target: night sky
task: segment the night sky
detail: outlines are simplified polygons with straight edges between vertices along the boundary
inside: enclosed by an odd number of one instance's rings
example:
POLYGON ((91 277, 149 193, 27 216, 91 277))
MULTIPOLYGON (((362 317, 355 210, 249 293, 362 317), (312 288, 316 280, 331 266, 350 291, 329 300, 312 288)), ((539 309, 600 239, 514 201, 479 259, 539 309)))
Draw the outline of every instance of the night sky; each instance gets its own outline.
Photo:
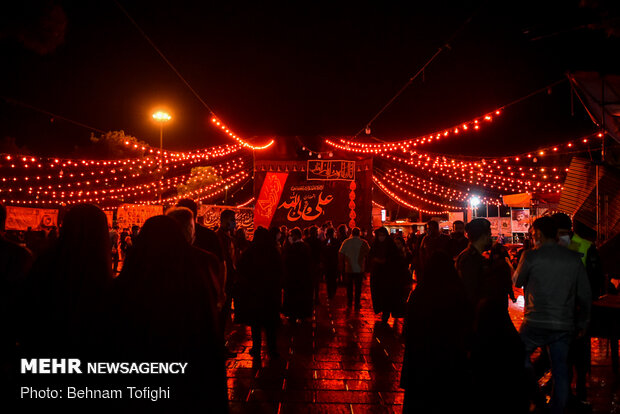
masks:
MULTIPOLYGON (((443 3, 422 8, 385 2, 326 3, 310 2, 269 3, 154 1, 122 1, 123 6, 210 106, 240 137, 278 136, 287 139, 296 136, 310 147, 316 147, 323 137, 354 135, 469 17, 473 18, 425 72, 424 81, 419 79, 372 125, 372 135, 387 140, 403 139, 442 129, 490 111, 562 78, 567 71, 582 70, 617 72, 618 31, 609 20, 616 12, 603 2, 557 1, 543 8, 536 2, 511 2, 514 8, 506 9, 503 2, 460 2, 459 8, 443 3)), ((0 95, 57 114, 101 130, 121 130, 153 145, 158 145, 158 128, 149 117, 155 108, 168 108, 174 119, 164 130, 164 147, 181 151, 233 142, 209 126, 209 113, 156 53, 112 0, 92 1, 29 2, 11 7, 1 16, 0 48, 2 59, 0 95)), ((545 145, 562 142, 596 130, 575 99, 575 116, 571 116, 569 82, 509 108, 493 125, 474 135, 464 136, 428 150, 453 154, 502 155, 527 151, 545 145)), ((2 99, 0 103, 0 139, 14 138, 17 145, 37 154, 74 155, 74 147, 88 147, 91 131, 2 99)))

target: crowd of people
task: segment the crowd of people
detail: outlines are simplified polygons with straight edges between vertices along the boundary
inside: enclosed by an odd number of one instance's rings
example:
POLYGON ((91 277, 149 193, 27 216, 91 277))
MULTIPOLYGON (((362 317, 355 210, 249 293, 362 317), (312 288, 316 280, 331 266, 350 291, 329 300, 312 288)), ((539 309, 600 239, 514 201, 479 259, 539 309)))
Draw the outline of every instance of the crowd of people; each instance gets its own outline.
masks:
MULTIPOLYGON (((539 218, 532 225, 535 248, 523 251, 516 270, 502 244, 492 242, 490 222, 479 218, 466 223, 455 221, 451 235, 442 234, 436 221, 428 222, 425 233, 404 238, 382 227, 369 234, 359 228, 333 227, 331 222, 307 228, 255 228, 251 242, 236 225, 234 210, 223 210, 217 230, 197 223, 197 203, 185 198, 163 215, 149 218, 140 229, 109 229, 104 212, 92 204, 78 204, 65 213, 57 240, 48 249, 35 255, 5 238, 1 238, 2 301, 7 335, 3 345, 3 369, 8 373, 18 356, 77 356, 87 360, 180 360, 189 362, 189 374, 177 379, 178 391, 174 403, 208 402, 214 413, 227 411, 225 360, 236 356, 223 341, 227 324, 247 324, 251 329, 253 358, 279 359, 277 336, 282 320, 295 325, 311 317, 319 299, 319 285, 325 282, 328 301, 333 299, 340 284, 345 286, 348 309, 360 311, 363 280, 369 274, 372 308, 386 327, 391 318, 405 318, 405 352, 400 385, 405 389, 404 412, 449 412, 471 404, 475 412, 527 412, 531 404, 544 404, 536 383, 541 374, 529 360, 535 349, 542 348, 553 378, 552 412, 563 412, 569 400, 572 366, 577 367, 577 399, 585 400, 585 376, 589 352, 587 327, 591 303, 603 292, 602 274, 594 245, 573 231, 570 218, 562 214, 539 218), (524 288, 525 318, 519 333, 508 315, 508 300, 517 301, 512 286, 524 288), (266 353, 261 348, 263 331, 267 346, 266 353)), ((7 213, 2 206, 0 217, 3 226, 7 213)), ((5 389, 15 391, 15 382, 5 389)))

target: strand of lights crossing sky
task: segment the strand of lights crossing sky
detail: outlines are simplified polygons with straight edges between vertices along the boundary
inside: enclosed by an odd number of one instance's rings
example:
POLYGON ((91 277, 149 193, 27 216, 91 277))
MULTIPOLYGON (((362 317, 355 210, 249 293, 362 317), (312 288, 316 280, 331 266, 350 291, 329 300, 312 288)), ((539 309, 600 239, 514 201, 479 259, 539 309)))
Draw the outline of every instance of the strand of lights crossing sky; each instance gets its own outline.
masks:
MULTIPOLYGON (((420 177, 415 176, 398 169, 391 169, 383 176, 387 179, 395 180, 398 184, 410 187, 426 194, 427 193, 452 201, 467 202, 474 194, 469 191, 465 192, 439 184, 433 181, 425 180, 420 177)), ((501 204, 501 200, 497 198, 483 196, 476 194, 483 203, 496 205, 501 204)))
MULTIPOLYGON (((173 197, 162 199, 163 203, 175 202, 183 198, 192 198, 196 200, 203 200, 215 197, 236 186, 249 176, 249 171, 240 171, 213 184, 194 191, 173 197)), ((86 194, 81 198, 69 201, 74 204, 81 203, 91 203, 120 202, 115 196, 103 195, 95 195, 94 192, 91 194, 86 194)), ((68 204, 65 200, 36 200, 12 199, 8 200, 13 204, 22 205, 58 205, 63 203, 68 204)), ((134 200, 133 203, 138 204, 146 204, 150 205, 160 203, 157 201, 134 200)), ((3 200, 5 203, 7 200, 3 200)))
MULTIPOLYGON (((428 214, 447 214, 451 211, 447 210, 438 211, 436 210, 429 210, 423 209, 419 207, 409 203, 389 189, 377 176, 373 175, 372 179, 374 184, 386 194, 390 198, 399 204, 407 208, 418 211, 428 214)), ((459 211, 463 210, 459 207, 459 211)))
MULTIPOLYGON (((190 184, 205 178, 205 174, 201 173, 196 175, 186 174, 165 179, 166 185, 157 180, 137 185, 129 186, 122 185, 118 187, 98 189, 80 188, 83 184, 79 182, 72 187, 72 184, 67 184, 65 188, 58 184, 59 190, 50 186, 45 187, 41 186, 37 188, 30 187, 27 189, 18 188, 17 190, 27 192, 29 196, 59 198, 64 200, 91 194, 92 193, 96 195, 100 193, 113 195, 118 197, 123 196, 129 197, 142 195, 156 191, 164 191, 169 190, 183 184, 190 184)), ((219 176, 238 171, 243 168, 245 163, 243 159, 239 158, 238 160, 214 166, 212 166, 214 175, 219 176)), ((92 182, 88 181, 84 183, 84 187, 95 186, 98 184, 106 184, 108 183, 97 180, 92 182)), ((14 189, 8 189, 9 194, 14 189)), ((0 188, 0 194, 4 190, 0 188)))
POLYGON ((446 204, 434 201, 413 192, 407 189, 403 186, 396 180, 391 179, 388 177, 384 176, 382 177, 384 184, 389 184, 401 192, 406 194, 408 199, 414 198, 426 204, 429 204, 437 207, 444 208, 450 210, 454 210, 458 211, 464 208, 464 205, 460 205, 446 204))
MULTIPOLYGON (((96 172, 91 170, 89 174, 83 172, 74 174, 72 173, 64 174, 61 172, 58 176, 59 179, 64 179, 62 184, 58 183, 56 184, 48 183, 37 187, 41 190, 45 188, 49 190, 53 189, 72 188, 82 186, 93 185, 101 183, 107 183, 111 181, 116 181, 139 177, 145 174, 149 175, 157 171, 143 171, 131 175, 115 176, 113 178, 99 177, 107 172, 102 169, 96 172), (84 177, 85 181, 74 181, 66 182, 71 178, 79 179, 84 177)), ((23 186, 28 184, 29 181, 32 186, 34 180, 39 182, 43 179, 53 179, 51 175, 46 176, 38 174, 36 175, 31 175, 8 177, 3 177, 0 185, 7 185, 14 182, 16 186, 23 186), (24 181, 27 183, 19 184, 20 181, 24 181)), ((234 168, 239 162, 243 163, 243 157, 239 157, 234 160, 230 160, 219 164, 211 165, 223 174, 227 169, 234 168)), ((184 167, 186 163, 179 165, 173 166, 173 170, 179 167, 184 167)), ((119 169, 118 171, 112 170, 111 173, 114 174, 123 170, 119 169)))

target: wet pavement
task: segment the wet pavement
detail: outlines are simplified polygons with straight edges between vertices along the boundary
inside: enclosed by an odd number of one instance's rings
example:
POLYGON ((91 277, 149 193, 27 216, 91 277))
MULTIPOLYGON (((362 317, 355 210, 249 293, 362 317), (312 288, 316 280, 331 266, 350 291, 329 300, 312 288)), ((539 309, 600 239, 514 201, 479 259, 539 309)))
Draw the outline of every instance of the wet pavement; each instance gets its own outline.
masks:
MULTIPOLYGON (((324 283, 321 287, 320 301, 312 318, 294 325, 283 319, 278 335, 279 358, 272 360, 267 356, 263 337, 263 353, 261 362, 254 362, 250 355, 251 339, 249 327, 234 325, 226 332, 229 350, 239 353, 236 358, 227 361, 228 389, 231 413, 344 413, 348 414, 367 413, 401 413, 404 393, 399 384, 404 348, 402 333, 403 321, 390 319, 389 326, 383 326, 372 310, 368 280, 364 281, 361 311, 347 310, 345 287, 340 285, 336 296, 332 301, 327 300, 324 283)), ((617 377, 612 372, 608 340, 592 339, 592 366, 588 392, 594 413, 620 413, 620 395, 617 377)), ((510 307, 511 318, 516 327, 520 326, 523 313, 522 298, 510 307)))

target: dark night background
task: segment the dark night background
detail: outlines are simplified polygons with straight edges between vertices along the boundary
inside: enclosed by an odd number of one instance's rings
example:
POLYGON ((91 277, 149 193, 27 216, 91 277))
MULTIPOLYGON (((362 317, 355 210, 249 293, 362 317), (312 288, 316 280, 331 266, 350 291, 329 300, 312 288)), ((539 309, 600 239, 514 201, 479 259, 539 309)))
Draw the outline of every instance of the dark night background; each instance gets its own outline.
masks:
MULTIPOLYGON (((562 78, 567 71, 590 70, 617 73, 619 45, 618 2, 607 1, 503 2, 460 2, 458 7, 442 2, 413 4, 405 7, 395 2, 316 3, 310 2, 267 3, 155 1, 124 1, 120 2, 211 107, 241 137, 295 136, 312 148, 324 137, 355 134, 470 15, 472 20, 426 70, 424 83, 420 77, 372 126, 372 134, 386 140, 396 140, 438 130, 485 113, 562 78)), ((149 119, 154 108, 168 107, 174 119, 164 131, 164 147, 183 151, 233 142, 208 125, 209 113, 161 59, 112 0, 98 1, 27 1, 8 7, 1 16, 0 49, 2 57, 1 96, 43 109, 102 130, 120 130, 158 146, 158 127, 149 119)), ((575 116, 571 116, 569 85, 566 81, 552 90, 513 106, 491 127, 426 149, 438 152, 495 155, 518 153, 575 138, 596 129, 575 99, 575 116)), ((0 135, 6 152, 11 137, 18 147, 36 154, 72 155, 77 147, 88 146, 91 131, 2 99, 0 103, 0 135)))

